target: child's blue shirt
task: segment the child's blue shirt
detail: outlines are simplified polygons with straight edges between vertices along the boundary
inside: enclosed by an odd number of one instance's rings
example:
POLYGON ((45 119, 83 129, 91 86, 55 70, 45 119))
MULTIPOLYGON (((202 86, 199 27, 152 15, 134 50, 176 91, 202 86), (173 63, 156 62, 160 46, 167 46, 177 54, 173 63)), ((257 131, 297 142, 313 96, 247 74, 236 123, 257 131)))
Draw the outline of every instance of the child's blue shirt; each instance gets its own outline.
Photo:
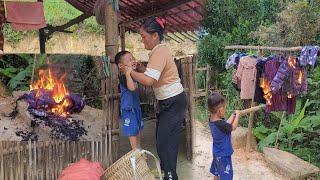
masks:
POLYGON ((216 157, 231 156, 233 152, 233 150, 231 142, 231 137, 232 125, 228 123, 223 119, 222 120, 214 121, 209 121, 209 124, 213 140, 213 144, 212 151, 214 156, 216 157))
POLYGON ((130 91, 127 87, 126 79, 124 75, 121 75, 119 79, 120 81, 120 85, 121 99, 120 104, 121 110, 125 110, 138 109, 140 108, 140 98, 138 90, 132 91, 130 91))

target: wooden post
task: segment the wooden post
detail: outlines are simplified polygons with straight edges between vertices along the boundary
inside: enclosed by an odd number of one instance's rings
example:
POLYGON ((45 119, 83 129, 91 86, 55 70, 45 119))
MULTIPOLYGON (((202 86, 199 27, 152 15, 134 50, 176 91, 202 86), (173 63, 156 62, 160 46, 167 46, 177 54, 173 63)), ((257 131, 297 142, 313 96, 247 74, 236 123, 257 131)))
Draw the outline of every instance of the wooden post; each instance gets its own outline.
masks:
MULTIPOLYGON (((44 28, 40 28, 42 29, 39 29, 39 41, 40 49, 40 53, 43 54, 46 52, 45 49, 46 38, 44 28)), ((43 2, 43 0, 38 0, 39 2, 43 2)))
POLYGON ((42 54, 46 53, 45 47, 46 39, 45 35, 44 28, 43 28, 39 30, 39 35, 40 49, 40 53, 42 54))
MULTIPOLYGON (((110 67, 111 67, 110 79, 111 81, 110 86, 109 86, 105 88, 110 88, 111 95, 115 93, 118 93, 118 68, 114 62, 114 58, 116 54, 118 51, 119 46, 118 35, 119 35, 118 30, 118 22, 117 13, 115 9, 114 8, 114 4, 112 3, 107 3, 105 9, 105 48, 107 56, 109 56, 112 62, 110 67)), ((119 127, 119 100, 117 99, 111 99, 110 106, 109 108, 105 107, 105 111, 108 111, 110 107, 112 110, 108 118, 107 116, 107 121, 111 121, 112 129, 118 129, 119 127)), ((118 155, 119 142, 117 141, 113 141, 112 146, 113 155, 115 155, 116 160, 118 155)), ((113 135, 112 139, 116 138, 120 139, 117 137, 120 135, 113 135)), ((108 96, 109 100, 110 102, 110 98, 108 96)), ((112 158, 111 161, 113 160, 112 158)))
POLYGON ((120 26, 120 31, 121 45, 121 50, 124 51, 125 49, 125 27, 124 26, 120 26))
POLYGON ((188 158, 190 160, 192 160, 192 153, 193 145, 194 145, 193 141, 195 137, 194 131, 194 127, 195 123, 194 124, 195 110, 195 103, 194 99, 195 93, 195 82, 194 78, 195 74, 195 69, 194 65, 195 60, 194 57, 188 57, 187 60, 188 65, 188 69, 189 93, 189 110, 190 122, 189 127, 186 127, 187 133, 190 133, 190 139, 187 139, 187 143, 190 143, 189 147, 191 147, 190 150, 188 158))

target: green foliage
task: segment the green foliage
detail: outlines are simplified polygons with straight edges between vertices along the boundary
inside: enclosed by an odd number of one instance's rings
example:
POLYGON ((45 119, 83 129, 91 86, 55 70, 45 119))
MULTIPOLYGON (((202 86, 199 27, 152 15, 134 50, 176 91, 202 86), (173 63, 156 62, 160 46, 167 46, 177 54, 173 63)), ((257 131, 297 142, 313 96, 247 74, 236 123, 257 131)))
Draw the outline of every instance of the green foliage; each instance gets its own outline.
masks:
POLYGON ((28 87, 30 78, 31 78, 33 66, 34 58, 37 58, 35 68, 38 68, 44 64, 46 57, 46 55, 37 55, 37 57, 30 55, 25 54, 21 54, 17 56, 15 55, 9 55, 2 59, 0 61, 3 64, 0 68, 1 81, 7 82, 7 85, 11 91, 16 90, 26 90, 30 87, 28 87), (20 63, 16 64, 13 62, 19 62, 20 60, 20 63))
POLYGON ((3 29, 3 33, 7 41, 15 43, 19 42, 25 35, 26 33, 14 31, 13 30, 11 27, 12 26, 8 24, 4 24, 3 29))
POLYGON ((289 3, 287 8, 282 11, 278 14, 278 21, 270 26, 261 25, 258 30, 252 33, 253 36, 259 40, 261 44, 277 46, 297 46, 309 44, 315 44, 320 42, 319 36, 320 30, 320 15, 320 1, 313 1, 311 4, 306 1, 302 1, 294 3, 289 3))
POLYGON ((254 26, 258 19, 257 15, 259 11, 259 0, 241 0, 237 1, 227 0, 208 0, 206 3, 206 7, 207 15, 205 19, 204 19, 202 23, 206 30, 211 34, 219 36, 232 31, 233 27, 235 27, 239 24, 239 19, 245 19, 252 22, 252 27, 254 26))

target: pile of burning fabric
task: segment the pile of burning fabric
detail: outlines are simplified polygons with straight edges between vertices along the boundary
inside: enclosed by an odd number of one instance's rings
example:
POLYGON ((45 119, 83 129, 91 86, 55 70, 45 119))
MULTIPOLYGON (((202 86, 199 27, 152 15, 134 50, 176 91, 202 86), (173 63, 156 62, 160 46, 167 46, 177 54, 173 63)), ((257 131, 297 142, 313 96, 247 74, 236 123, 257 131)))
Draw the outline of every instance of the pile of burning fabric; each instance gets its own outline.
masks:
MULTIPOLYGON (((39 70, 39 80, 35 83, 30 86, 30 91, 19 97, 17 101, 22 100, 28 103, 28 111, 33 118, 31 121, 31 127, 44 126, 49 127, 51 131, 50 134, 51 138, 65 140, 70 140, 74 141, 78 140, 83 135, 87 133, 87 132, 83 126, 83 120, 76 120, 72 119, 70 115, 73 113, 80 113, 83 109, 85 105, 83 100, 81 96, 74 94, 68 92, 64 85, 62 79, 64 78, 57 79, 53 76, 50 69, 48 70, 39 70)), ((23 140, 29 140, 32 136, 31 140, 37 140, 37 136, 30 133, 23 132, 19 132, 19 135, 23 135, 23 140)), ((11 114, 13 118, 17 112, 11 114)))

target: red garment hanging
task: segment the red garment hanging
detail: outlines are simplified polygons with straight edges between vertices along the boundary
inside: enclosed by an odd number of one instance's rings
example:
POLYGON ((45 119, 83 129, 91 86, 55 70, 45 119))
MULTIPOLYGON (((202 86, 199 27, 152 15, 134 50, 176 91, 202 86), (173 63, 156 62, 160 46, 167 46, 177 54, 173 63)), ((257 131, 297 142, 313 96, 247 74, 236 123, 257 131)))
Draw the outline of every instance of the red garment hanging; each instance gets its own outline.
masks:
POLYGON ((46 23, 44 14, 44 10, 43 3, 41 2, 7 2, 5 3, 6 7, 7 21, 11 23, 13 30, 17 31, 21 31, 34 30, 46 27, 46 23))

